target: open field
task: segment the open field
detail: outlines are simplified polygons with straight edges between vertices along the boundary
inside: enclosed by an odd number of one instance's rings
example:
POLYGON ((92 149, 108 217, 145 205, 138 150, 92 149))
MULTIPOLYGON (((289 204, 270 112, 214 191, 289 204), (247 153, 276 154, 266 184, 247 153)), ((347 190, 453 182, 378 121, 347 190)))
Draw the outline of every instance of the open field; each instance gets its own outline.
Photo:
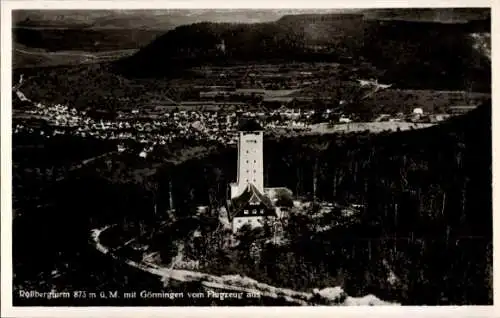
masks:
MULTIPOLYGON (((23 73, 25 81, 21 90, 27 97, 45 104, 66 104, 80 109, 91 108, 103 110, 110 108, 118 110, 147 107, 195 109, 204 103, 194 103, 200 100, 200 93, 215 83, 209 79, 144 79, 130 78, 114 72, 112 65, 104 62, 91 64, 41 68, 31 68, 17 69, 14 74, 14 82, 23 73), (182 101, 191 101, 183 104, 182 101)), ((375 113, 387 113, 410 112, 415 108, 421 108, 426 112, 444 112, 449 106, 477 104, 491 96, 487 93, 481 93, 460 91, 399 89, 393 87, 375 92, 371 89, 362 87, 353 79, 336 81, 327 84, 296 89, 266 90, 266 95, 272 96, 276 95, 304 99, 299 107, 321 107, 321 104, 337 107, 339 101, 359 98, 361 95, 361 100, 346 107, 347 112, 352 111, 361 106, 371 110, 375 113), (320 104, 315 100, 315 93, 324 97, 320 104)), ((96 53, 78 52, 76 56, 60 53, 54 56, 43 52, 40 58, 74 62, 85 60, 95 61, 112 59, 121 54, 130 54, 132 50, 96 53)), ((205 108, 216 109, 226 109, 225 103, 243 102, 251 105, 249 100, 223 100, 211 101, 214 105, 205 104, 205 108)), ((38 58, 37 54, 27 55, 23 57, 38 58)), ((15 55, 14 62, 18 63, 15 55)))
POLYGON ((425 111, 430 112, 440 112, 445 111, 448 106, 465 105, 477 105, 483 100, 489 99, 491 95, 487 93, 483 93, 459 91, 433 90, 392 89, 388 89, 377 92, 365 100, 374 106, 378 105, 383 111, 387 111, 399 109, 402 112, 410 111, 414 108, 421 108, 425 111))
POLYGON ((22 68, 39 67, 44 67, 70 65, 76 65, 94 63, 108 62, 132 55, 138 50, 136 49, 130 49, 96 52, 76 51, 72 50, 51 52, 41 49, 30 48, 15 44, 13 50, 13 68, 24 67, 22 68))
POLYGON ((320 134, 337 133, 341 132, 344 133, 348 133, 368 131, 372 133, 378 133, 386 131, 400 131, 425 128, 433 126, 434 124, 421 123, 401 122, 371 122, 361 123, 355 122, 357 123, 348 123, 331 125, 325 124, 316 124, 310 126, 310 131, 306 132, 306 134, 320 134))

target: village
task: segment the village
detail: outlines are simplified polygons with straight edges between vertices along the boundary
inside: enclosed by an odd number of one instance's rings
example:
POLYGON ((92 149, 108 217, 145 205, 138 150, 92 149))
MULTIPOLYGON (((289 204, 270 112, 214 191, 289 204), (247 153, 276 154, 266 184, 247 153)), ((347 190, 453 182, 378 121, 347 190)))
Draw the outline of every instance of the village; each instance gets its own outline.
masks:
POLYGON ((144 157, 157 145, 165 145, 177 139, 200 141, 208 141, 230 145, 237 144, 237 123, 240 118, 249 117, 257 119, 267 134, 285 135, 290 134, 313 134, 358 132, 367 130, 375 132, 403 130, 427 127, 474 108, 476 106, 451 107, 451 112, 442 114, 428 114, 421 108, 415 108, 406 113, 400 112, 396 114, 379 114, 369 122, 356 120, 356 115, 339 111, 338 107, 317 110, 309 108, 305 109, 282 106, 276 109, 258 108, 242 110, 220 107, 216 109, 205 109, 201 106, 191 102, 189 107, 165 109, 161 112, 152 114, 148 109, 135 109, 128 111, 119 111, 114 119, 92 117, 87 111, 78 110, 65 105, 45 105, 38 103, 27 109, 14 109, 14 120, 13 133, 38 134, 47 138, 66 134, 83 138, 90 137, 106 140, 116 140, 118 144, 118 151, 124 151, 130 142, 142 144, 144 149, 137 155, 144 157), (34 126, 29 123, 34 119, 41 120, 47 124, 43 126, 34 126))

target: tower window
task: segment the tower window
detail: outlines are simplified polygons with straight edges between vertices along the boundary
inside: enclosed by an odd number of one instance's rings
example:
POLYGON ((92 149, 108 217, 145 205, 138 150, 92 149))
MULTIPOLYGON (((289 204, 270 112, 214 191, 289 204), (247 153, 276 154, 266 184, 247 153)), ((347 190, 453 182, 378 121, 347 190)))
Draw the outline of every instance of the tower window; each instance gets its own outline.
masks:
POLYGON ((256 160, 254 160, 254 163, 256 163, 256 160))
POLYGON ((246 163, 249 163, 248 159, 247 161, 246 159, 246 163))

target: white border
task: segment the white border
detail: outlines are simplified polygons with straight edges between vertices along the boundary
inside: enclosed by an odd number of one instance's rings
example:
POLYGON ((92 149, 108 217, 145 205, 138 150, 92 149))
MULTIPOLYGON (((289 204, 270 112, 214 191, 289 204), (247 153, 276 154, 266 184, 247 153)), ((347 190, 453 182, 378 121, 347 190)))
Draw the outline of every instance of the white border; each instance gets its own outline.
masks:
POLYGON ((246 8, 261 9, 287 9, 291 8, 302 9, 312 9, 361 8, 413 8, 420 7, 424 8, 439 7, 448 7, 452 8, 465 7, 491 7, 495 1, 483 0, 440 0, 428 1, 422 0, 388 0, 376 2, 368 0, 337 0, 333 1, 323 0, 312 0, 308 1, 296 0, 277 0, 273 1, 263 0, 254 0, 250 1, 240 0, 225 1, 223 0, 178 0, 174 1, 168 0, 120 0, 122 1, 98 0, 79 1, 71 0, 2 0, 2 5, 4 5, 12 10, 19 9, 208 9, 242 9, 246 8))
MULTIPOLYGON (((168 315, 174 317, 196 317, 210 315, 221 317, 248 316, 273 317, 285 315, 299 317, 340 315, 344 317, 377 316, 383 317, 410 316, 442 317, 446 316, 461 317, 500 317, 500 312, 495 306, 405 307, 271 307, 212 307, 208 308, 198 307, 67 307, 12 307, 12 273, 11 244, 12 232, 11 145, 11 50, 12 46, 11 23, 11 11, 17 9, 175 9, 218 8, 222 9, 241 8, 275 9, 282 8, 312 9, 329 8, 385 8, 432 7, 492 7, 492 71, 497 66, 498 58, 499 41, 494 35, 500 32, 498 20, 498 2, 483 0, 429 0, 425 1, 419 0, 404 1, 388 0, 375 3, 373 0, 338 0, 333 3, 327 0, 292 0, 284 1, 254 0, 248 1, 240 0, 140 1, 33 1, 0 0, 1 10, 1 105, 0 127, 1 131, 1 265, 1 317, 82 317, 97 316, 116 317, 144 315, 146 317, 158 317, 168 315)), ((496 123, 500 115, 500 110, 495 109, 500 94, 493 89, 493 110, 492 114, 493 132, 493 203, 494 211, 498 210, 500 187, 496 185, 496 162, 499 155, 495 152, 498 148, 496 134, 499 128, 496 123)), ((498 255, 500 235, 494 232, 494 256, 498 255)), ((494 273, 494 291, 499 290, 500 286, 497 271, 494 273)), ((494 304, 500 304, 500 292, 494 295, 494 304)), ((494 257, 494 269, 500 266, 498 257, 494 257)), ((500 219, 493 213, 493 224, 497 225, 500 219)), ((497 83, 499 79, 497 74, 493 71, 493 83, 497 83)))

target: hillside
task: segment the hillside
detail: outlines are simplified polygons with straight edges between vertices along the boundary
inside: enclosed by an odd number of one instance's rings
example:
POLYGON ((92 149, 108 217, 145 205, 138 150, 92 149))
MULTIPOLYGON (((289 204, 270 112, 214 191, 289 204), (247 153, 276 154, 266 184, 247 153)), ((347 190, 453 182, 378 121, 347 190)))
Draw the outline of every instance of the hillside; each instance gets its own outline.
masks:
POLYGON ((180 70, 205 63, 222 64, 232 63, 278 61, 340 61, 348 57, 355 65, 364 61, 372 63, 374 67, 386 72, 383 80, 397 83, 400 87, 446 89, 468 89, 486 91, 490 90, 491 65, 489 59, 476 49, 474 40, 470 37, 470 33, 489 33, 489 20, 476 20, 465 23, 444 23, 413 21, 365 19, 363 14, 338 14, 316 15, 286 16, 275 22, 253 24, 199 23, 176 28, 159 37, 132 57, 122 60, 118 65, 125 74, 142 77, 174 75, 180 70), (320 45, 330 47, 320 53, 314 51, 313 45, 320 45), (226 46, 225 54, 215 48, 223 39, 226 46))
POLYGON ((274 21, 287 14, 293 14, 299 12, 314 12, 314 10, 294 10, 287 10, 94 10, 90 11, 66 10, 21 10, 13 12, 13 29, 14 41, 29 48, 45 49, 49 51, 68 50, 100 51, 138 48, 150 43, 154 38, 178 26, 207 21, 233 23, 253 23, 274 21))
MULTIPOLYGON (((291 288, 304 288, 326 284, 332 280, 343 281, 346 290, 353 294, 373 293, 380 297, 414 305, 483 304, 491 302, 491 245, 492 223, 491 152, 491 106, 486 104, 468 114, 432 128, 384 135, 357 134, 345 137, 322 136, 273 140, 267 139, 264 146, 265 184, 269 186, 286 186, 293 190, 296 195, 310 197, 315 189, 319 200, 347 203, 357 202, 365 206, 361 213, 359 226, 348 228, 335 228, 332 220, 332 230, 319 233, 305 229, 303 224, 314 223, 306 217, 296 220, 296 248, 274 250, 261 261, 266 270, 245 269, 248 275, 260 275, 258 280, 269 279, 274 284, 291 288), (385 259, 400 281, 395 286, 388 283, 381 267, 385 259)), ((158 177, 162 191, 168 191, 168 181, 173 185, 174 203, 179 211, 188 211, 197 204, 208 205, 223 200, 227 183, 236 179, 235 149, 224 153, 188 162, 171 172, 164 172, 158 177)), ((169 198, 159 198, 158 207, 167 208, 169 198)))
POLYGON ((366 19, 370 20, 374 19, 379 20, 389 20, 420 21, 446 23, 464 23, 473 20, 487 20, 490 16, 490 9, 486 8, 465 8, 409 8, 387 9, 372 9, 363 11, 366 19))
POLYGON ((348 9, 261 9, 196 9, 192 10, 186 9, 140 10, 125 9, 127 10, 94 10, 90 11, 76 10, 18 10, 13 13, 13 24, 18 27, 70 28, 95 28, 150 29, 167 30, 181 25, 207 21, 218 22, 229 22, 250 23, 276 21, 284 15, 295 14, 326 12, 338 12, 353 11, 348 9))
POLYGON ((475 49, 475 41, 469 34, 484 32, 489 32, 489 20, 482 23, 475 22, 455 24, 438 24, 430 22, 388 21, 377 21, 370 23, 364 34, 363 55, 378 67, 387 71, 383 77, 383 81, 390 81, 401 87, 416 87, 424 83, 430 87, 456 88, 469 89, 473 91, 488 91, 490 86, 491 68, 489 57, 475 49))
POLYGON ((129 56, 136 52, 136 49, 128 49, 97 52, 91 52, 76 50, 66 50, 48 51, 44 49, 30 48, 18 43, 14 43, 13 47, 14 55, 12 66, 15 71, 24 68, 36 68, 62 66, 66 66, 96 63, 102 63, 116 60, 125 56, 129 56))
POLYGON ((396 9, 281 9, 197 9, 193 10, 183 9, 149 10, 94 10, 90 11, 74 10, 17 10, 13 12, 13 22, 15 27, 60 28, 126 28, 155 29, 166 30, 181 25, 199 22, 229 22, 250 23, 275 21, 281 19, 285 20, 294 15, 308 16, 329 13, 349 13, 362 14, 367 19, 391 19, 415 21, 452 22, 460 22, 485 19, 489 18, 490 10, 486 8, 434 8, 430 9, 420 8, 405 9, 400 8, 396 9))
POLYGON ((37 28, 17 27, 13 29, 13 38, 14 42, 29 48, 33 48, 44 49, 48 51, 57 51, 70 50, 94 52, 130 49, 136 49, 148 44, 163 33, 165 31, 157 30, 129 29, 85 29, 75 28, 71 29, 57 28, 37 28))
MULTIPOLYGON (((275 139, 266 139, 264 152, 266 167, 265 183, 270 186, 287 186, 297 195, 310 196, 313 191, 314 174, 317 181, 316 193, 319 199, 340 202, 358 202, 365 205, 359 224, 346 233, 340 228, 318 234, 312 233, 300 226, 296 226, 296 246, 290 250, 274 249, 262 257, 267 271, 257 271, 268 283, 300 289, 309 286, 323 286, 332 282, 341 283, 349 294, 356 296, 372 293, 384 299, 400 301, 404 304, 490 304, 492 300, 491 283, 492 190, 491 182, 491 106, 486 104, 462 117, 432 128, 377 136, 367 134, 275 139), (393 286, 387 283, 380 267, 384 259, 394 271, 400 282, 393 286), (368 254, 368 241, 372 252, 368 254)), ((33 156, 23 156, 24 148, 34 142, 28 138, 22 142, 18 137, 15 141, 13 180, 16 199, 30 193, 34 200, 15 200, 15 209, 24 213, 15 220, 14 252, 17 258, 15 285, 26 286, 27 282, 36 283, 41 280, 28 264, 38 262, 48 277, 58 261, 58 270, 80 268, 69 276, 60 276, 58 280, 73 283, 72 287, 91 289, 106 280, 104 275, 97 281, 89 278, 102 270, 99 265, 89 265, 81 259, 96 259, 88 250, 87 234, 92 227, 116 223, 126 218, 132 224, 155 222, 153 202, 157 203, 158 212, 169 208, 169 196, 155 193, 169 193, 172 186, 173 201, 179 217, 189 215, 196 205, 224 202, 227 183, 236 179, 236 149, 229 148, 207 157, 194 159, 174 168, 166 163, 154 176, 128 178, 136 165, 151 167, 156 159, 126 161, 122 158, 110 159, 87 168, 58 184, 48 182, 66 161, 76 160, 80 153, 66 152, 71 158, 57 157, 58 163, 33 160, 33 156), (38 240, 27 242, 20 238, 33 234, 38 240), (66 227, 58 226, 62 219, 66 227)), ((58 154, 69 146, 84 149, 90 147, 99 153, 109 147, 96 140, 76 141, 68 139, 51 141, 37 152, 43 156, 58 154)), ((112 279, 120 288, 122 276, 116 275, 112 279)), ((245 268, 247 274, 256 275, 255 269, 245 268)), ((139 286, 140 282, 129 281, 129 287, 139 286)), ((309 220, 300 218, 294 221, 298 225, 309 220)))

